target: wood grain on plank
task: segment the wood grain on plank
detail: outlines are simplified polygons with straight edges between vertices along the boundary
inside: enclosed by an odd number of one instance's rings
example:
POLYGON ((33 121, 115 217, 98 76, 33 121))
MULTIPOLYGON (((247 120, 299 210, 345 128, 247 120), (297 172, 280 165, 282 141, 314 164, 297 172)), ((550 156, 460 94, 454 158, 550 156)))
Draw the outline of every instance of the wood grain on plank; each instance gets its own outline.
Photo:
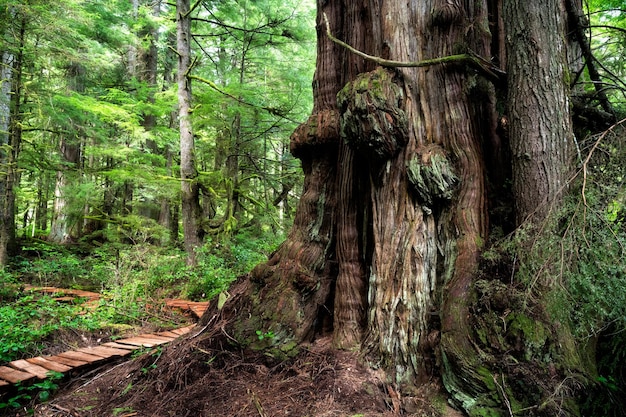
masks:
POLYGON ((83 366, 88 364, 88 362, 69 358, 63 356, 55 355, 53 356, 45 357, 47 360, 63 364, 68 366, 72 368, 75 368, 83 366))
POLYGON ((82 361, 88 363, 100 362, 103 358, 97 356, 75 351, 67 351, 58 354, 57 356, 65 357, 71 359, 82 361))
POLYGON ((50 371, 47 369, 39 365, 31 363, 23 359, 16 360, 9 363, 9 367, 10 366, 18 370, 26 372, 32 374, 41 379, 47 378, 50 371))
POLYGON ((107 342, 102 345, 103 346, 121 349, 127 350, 131 352, 134 350, 140 349, 142 347, 140 346, 120 343, 116 342, 107 342))
POLYGON ((27 372, 17 370, 13 368, 5 366, 0 366, 0 379, 7 381, 14 384, 21 381, 25 381, 36 377, 35 375, 27 372))
POLYGON ((120 349, 111 347, 99 346, 84 348, 77 349, 77 351, 85 353, 103 357, 103 358, 107 358, 119 356, 125 356, 131 353, 132 351, 124 349, 120 349))
POLYGON ((64 372, 71 371, 72 367, 61 363, 52 361, 48 359, 41 357, 32 357, 25 360, 29 362, 43 367, 51 371, 60 372, 64 372))

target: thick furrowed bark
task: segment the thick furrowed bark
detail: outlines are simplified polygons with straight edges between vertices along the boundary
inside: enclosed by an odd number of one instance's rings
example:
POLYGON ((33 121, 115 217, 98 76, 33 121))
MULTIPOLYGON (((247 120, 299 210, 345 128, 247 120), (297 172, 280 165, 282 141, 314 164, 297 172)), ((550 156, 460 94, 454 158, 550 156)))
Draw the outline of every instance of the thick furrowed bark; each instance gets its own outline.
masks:
POLYGON ((341 197, 338 202, 337 237, 337 259, 339 267, 335 293, 340 296, 335 297, 334 306, 334 333, 333 337, 335 346, 346 349, 360 347, 365 323, 367 281, 365 274, 365 266, 363 262, 362 229, 358 226, 363 224, 368 215, 368 211, 363 209, 359 198, 364 192, 360 187, 358 172, 354 172, 356 168, 354 164, 354 152, 345 145, 340 148, 339 166, 346 167, 339 175, 339 193, 341 197))
MULTIPOLYGON (((304 192, 289 239, 267 263, 256 268, 243 286, 237 286, 246 297, 237 296, 221 311, 242 317, 230 334, 245 345, 268 347, 268 343, 255 341, 257 330, 275 335, 271 345, 286 353, 291 347, 315 333, 323 310, 334 311, 334 345, 353 349, 362 339, 369 358, 389 371, 390 381, 411 385, 428 379, 426 338, 431 349, 431 317, 441 301, 442 286, 451 293, 442 309, 444 349, 450 364, 474 363, 474 352, 468 344, 468 297, 480 247, 485 236, 484 168, 481 161, 482 131, 472 117, 470 77, 463 66, 451 65, 390 71, 377 68, 320 36, 313 115, 292 134, 291 152, 302 159, 305 172, 304 192), (339 95, 339 106, 334 96, 346 85, 339 95)), ((484 52, 485 47, 468 35, 467 26, 485 17, 473 8, 466 10, 452 2, 371 1, 361 5, 351 2, 320 2, 318 14, 326 13, 333 33, 360 50, 392 60, 414 61, 450 55, 458 43, 469 42, 473 51, 484 52)), ((318 32, 324 30, 318 19, 318 32)), ((464 391, 467 386, 452 387, 464 391)))
POLYGON ((509 69, 507 111, 509 117, 513 174, 513 188, 516 198, 516 219, 518 225, 530 218, 540 222, 562 195, 567 186, 572 158, 573 138, 569 108, 569 99, 565 81, 566 71, 564 32, 564 11, 560 6, 560 2, 548 1, 537 7, 527 2, 504 2, 504 19, 508 29, 507 44, 507 64, 509 69), (524 67, 527 71, 523 72, 515 70, 524 67))
MULTIPOLYGON (((207 323, 213 320, 226 319, 232 323, 224 330, 240 344, 253 348, 270 348, 278 355, 288 355, 296 351, 297 344, 313 337, 314 333, 329 325, 323 321, 332 317, 333 300, 328 298, 333 292, 338 269, 335 251, 337 219, 337 157, 339 146, 339 115, 336 108, 336 96, 340 74, 335 71, 339 54, 330 41, 321 37, 318 46, 318 66, 313 84, 315 92, 314 110, 308 120, 297 128, 291 137, 290 149, 292 154, 301 159, 305 178, 293 225, 288 238, 267 262, 256 267, 247 277, 234 284, 229 291, 231 298, 219 311, 215 306, 203 317, 202 322, 207 323), (274 336, 260 340, 257 331, 274 336)), ((335 10, 339 16, 342 10, 335 10)))

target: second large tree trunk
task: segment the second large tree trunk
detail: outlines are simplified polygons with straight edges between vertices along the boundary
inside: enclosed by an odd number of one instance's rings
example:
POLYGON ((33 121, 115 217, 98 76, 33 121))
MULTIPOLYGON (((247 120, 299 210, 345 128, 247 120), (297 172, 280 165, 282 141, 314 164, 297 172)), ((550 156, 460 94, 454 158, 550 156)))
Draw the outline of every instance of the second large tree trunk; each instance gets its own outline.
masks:
POLYGON ((568 84, 565 79, 567 66, 564 37, 565 31, 565 14, 561 2, 549 1, 537 3, 504 1, 504 18, 507 29, 506 51, 507 55, 508 90, 507 111, 509 117, 514 188, 517 225, 530 218, 535 222, 541 221, 554 206, 567 187, 572 160, 573 138, 569 108, 568 84))

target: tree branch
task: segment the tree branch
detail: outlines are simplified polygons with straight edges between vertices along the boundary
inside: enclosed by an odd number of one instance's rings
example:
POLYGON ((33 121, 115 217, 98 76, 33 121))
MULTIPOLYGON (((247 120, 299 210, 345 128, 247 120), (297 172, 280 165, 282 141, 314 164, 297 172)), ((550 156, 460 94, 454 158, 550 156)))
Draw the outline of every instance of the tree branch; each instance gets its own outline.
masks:
POLYGON ((213 82, 204 78, 198 76, 192 75, 188 75, 188 79, 194 79, 208 85, 208 86, 212 88, 219 93, 236 101, 239 103, 250 107, 257 108, 264 110, 273 115, 290 121, 294 123, 300 123, 297 121, 289 118, 279 109, 271 107, 261 106, 248 102, 229 93, 221 89, 213 82))
POLYGON ((370 55, 358 50, 335 37, 331 32, 329 22, 325 13, 323 15, 326 27, 326 34, 331 41, 343 47, 353 53, 367 60, 384 67, 396 68, 403 67, 424 67, 449 63, 458 62, 467 63, 497 81, 502 81, 506 73, 489 61, 471 52, 463 54, 452 55, 412 62, 398 61, 390 60, 375 56, 370 55))
POLYGON ((581 15, 581 11, 573 0, 566 0, 566 8, 570 22, 573 26, 575 38, 579 45, 583 54, 590 78, 594 83, 599 101, 604 111, 613 115, 615 115, 615 111, 606 94, 597 83, 601 82, 601 77, 595 65, 596 60, 591 50, 590 43, 584 33, 584 23, 581 15))

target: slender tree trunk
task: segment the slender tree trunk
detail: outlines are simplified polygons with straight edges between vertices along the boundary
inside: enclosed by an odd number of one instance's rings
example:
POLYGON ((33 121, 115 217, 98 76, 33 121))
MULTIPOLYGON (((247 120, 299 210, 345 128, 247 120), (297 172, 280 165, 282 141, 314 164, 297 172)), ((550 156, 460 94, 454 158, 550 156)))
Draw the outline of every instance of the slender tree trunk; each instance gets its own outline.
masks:
POLYGON ((12 215, 13 210, 11 202, 15 199, 12 192, 11 177, 9 176, 10 168, 10 156, 11 152, 10 148, 11 138, 10 131, 11 113, 10 109, 11 95, 11 88, 13 65, 13 55, 6 51, 2 51, 0 66, 0 179, 0 268, 8 262, 10 242, 14 239, 14 230, 12 215))
MULTIPOLYGON (((179 220, 180 204, 176 201, 179 199, 166 198, 161 201, 161 211, 159 215, 159 224, 165 227, 169 230, 169 241, 170 245, 174 246, 178 243, 179 235, 179 220)), ((164 53, 164 64, 163 75, 164 87, 172 84, 176 82, 174 75, 176 56, 173 50, 169 49, 164 53)), ((166 168, 168 176, 174 178, 173 168, 174 156, 171 147, 166 147, 165 151, 166 163, 166 168)), ((168 127, 171 129, 176 129, 178 112, 175 110, 168 113, 168 127)), ((176 38, 175 34, 169 33, 167 43, 172 43, 176 42, 176 38)))
POLYGON ((194 137, 190 114, 191 90, 191 82, 188 76, 191 69, 191 29, 190 4, 189 0, 177 0, 177 23, 178 81, 178 96, 180 135, 182 211, 185 249, 188 256, 188 263, 192 265, 196 263, 195 250, 202 244, 203 234, 201 224, 201 209, 199 201, 199 193, 198 174, 196 168, 194 137))
MULTIPOLYGON (((51 227, 48 239, 53 242, 64 244, 69 242, 74 235, 78 235, 77 225, 82 225, 78 218, 83 214, 81 208, 70 206, 70 199, 69 187, 82 180, 80 172, 80 167, 82 150, 80 138, 77 131, 75 137, 67 134, 60 137, 59 144, 59 150, 62 159, 66 164, 59 169, 56 176, 55 197, 51 227)), ((86 71, 82 64, 73 61, 67 68, 68 77, 67 82, 68 91, 80 93, 84 92, 86 71)))
POLYGON ((36 221, 36 228, 40 230, 46 230, 47 226, 49 193, 50 179, 48 173, 42 173, 37 180, 37 198, 36 215, 35 213, 36 221))
POLYGON ((80 144, 76 138, 68 138, 64 136, 60 140, 60 152, 64 161, 71 166, 57 171, 54 196, 53 217, 48 238, 52 242, 63 244, 71 242, 72 236, 71 230, 77 223, 77 219, 69 216, 71 211, 76 211, 79 209, 70 207, 69 202, 71 200, 68 194, 69 188, 78 177, 77 170, 81 154, 80 149, 80 144))
POLYGON ((10 255, 17 250, 15 223, 15 195, 14 188, 20 179, 16 169, 18 157, 20 150, 22 135, 22 117, 21 108, 23 96, 22 83, 27 20, 20 16, 15 10, 11 10, 11 15, 18 20, 16 35, 17 53, 13 54, 7 51, 3 51, 1 64, 2 84, 0 103, 1 107, 2 126, 0 132, 0 199, 0 268, 6 264, 10 255), (8 130, 3 126, 7 121, 8 115, 8 130))

